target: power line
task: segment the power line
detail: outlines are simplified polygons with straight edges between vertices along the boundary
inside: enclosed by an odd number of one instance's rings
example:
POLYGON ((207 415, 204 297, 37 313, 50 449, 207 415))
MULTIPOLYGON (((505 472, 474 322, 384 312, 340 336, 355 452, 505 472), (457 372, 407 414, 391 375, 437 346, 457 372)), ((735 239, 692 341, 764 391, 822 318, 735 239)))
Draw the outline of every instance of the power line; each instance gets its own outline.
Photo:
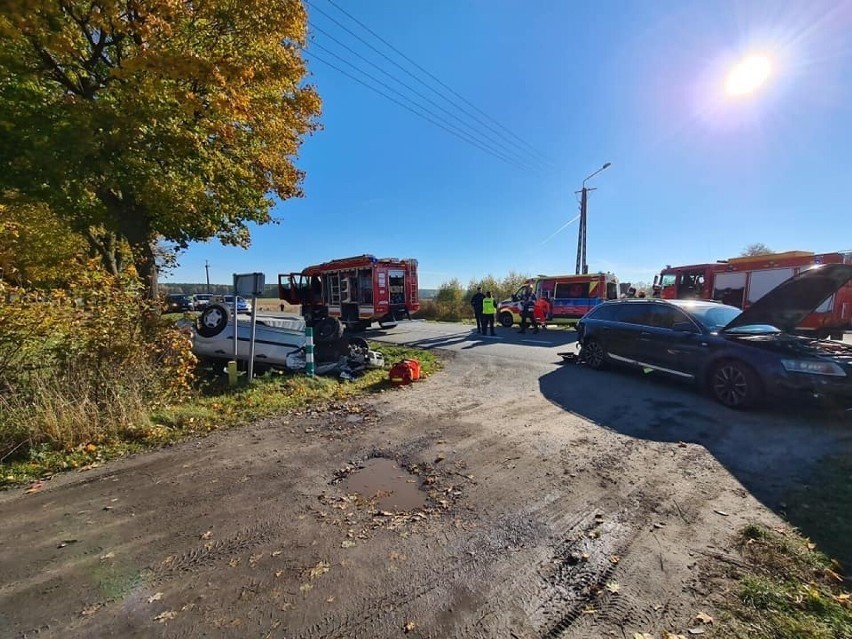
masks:
MULTIPOLYGON (((510 135, 523 145, 539 158, 546 161, 545 157, 530 144, 465 98, 430 72, 394 46, 366 25, 337 4, 332 0, 326 0, 333 6, 411 64, 462 101, 510 135)), ((474 115, 471 116, 498 133, 500 133, 474 115)), ((331 19, 326 13, 306 0, 313 7, 331 19)), ((458 107, 466 113, 471 114, 462 108, 458 107)), ((449 101, 446 97, 442 96, 445 100, 449 101)))
MULTIPOLYGON (((485 144, 490 144, 500 148, 502 152, 507 152, 513 155, 519 150, 516 144, 509 144, 499 139, 495 139, 492 135, 474 128, 466 121, 412 86, 386 70, 357 51, 313 23, 309 22, 310 28, 336 43, 358 58, 379 71, 385 76, 398 83, 429 104, 443 112, 460 124, 463 128, 468 129, 467 134, 478 137, 485 144)), ((341 60, 354 67, 352 63, 346 60, 319 44, 316 40, 312 40, 313 44, 341 60)), ((522 162, 530 162, 525 158, 516 158, 522 162)), ((362 69, 357 70, 363 73, 362 69)))
MULTIPOLYGON (((459 133, 445 126, 428 115, 420 112, 371 85, 312 52, 307 50, 303 49, 304 53, 314 59, 325 64, 335 70, 414 114, 423 119, 455 136, 465 142, 474 146, 498 159, 523 170, 529 170, 524 166, 519 164, 512 159, 491 150, 463 133, 459 133)), ((364 72, 359 71, 365 75, 369 75, 364 72)))
MULTIPOLYGON (((443 118, 425 109, 407 96, 386 83, 378 79, 352 63, 314 41, 313 45, 328 53, 366 77, 410 103, 416 108, 426 113, 430 117, 429 121, 435 123, 431 118, 435 118, 444 124, 443 128, 469 143, 475 143, 477 147, 483 150, 491 155, 525 171, 529 171, 529 167, 520 163, 517 159, 507 155, 501 151, 485 145, 443 118)), ((329 64, 327 60, 322 59, 314 54, 314 57, 324 63, 329 64)))
MULTIPOLYGON (((431 91, 453 106, 499 135, 506 141, 506 136, 498 130, 429 84, 380 50, 309 0, 304 0, 308 5, 327 18, 386 60, 431 91)), ((426 71, 359 21, 337 5, 328 0, 332 4, 339 10, 385 44, 411 63, 419 68, 466 103, 470 104, 467 100, 445 85, 430 73, 426 71)), ((544 157, 522 139, 518 138, 524 146, 532 150, 523 149, 525 153, 533 155, 539 161, 544 157)), ((471 104, 472 108, 480 110, 471 104)), ((506 128, 497 123, 502 128, 506 128)), ((485 114, 490 119, 494 120, 485 114)))

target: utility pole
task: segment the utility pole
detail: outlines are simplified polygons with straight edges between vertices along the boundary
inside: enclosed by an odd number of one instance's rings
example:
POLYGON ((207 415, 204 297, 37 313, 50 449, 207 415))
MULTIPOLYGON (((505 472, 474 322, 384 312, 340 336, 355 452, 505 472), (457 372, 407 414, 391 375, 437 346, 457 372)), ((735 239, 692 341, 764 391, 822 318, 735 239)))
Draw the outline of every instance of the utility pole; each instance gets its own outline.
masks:
POLYGON ((580 213, 576 259, 576 263, 575 274, 584 274, 588 272, 588 267, 586 261, 586 238, 587 222, 586 224, 588 190, 584 185, 581 190, 580 213))
POLYGON ((209 267, 209 263, 206 259, 205 261, 206 279, 206 291, 209 296, 210 293, 210 288, 209 267))
POLYGON ((587 221, 587 210, 588 192, 595 189, 587 188, 585 185, 588 180, 611 166, 611 162, 606 162, 602 167, 583 180, 582 186, 579 192, 581 194, 580 209, 580 217, 578 235, 578 241, 575 274, 588 274, 588 265, 586 259, 587 221))

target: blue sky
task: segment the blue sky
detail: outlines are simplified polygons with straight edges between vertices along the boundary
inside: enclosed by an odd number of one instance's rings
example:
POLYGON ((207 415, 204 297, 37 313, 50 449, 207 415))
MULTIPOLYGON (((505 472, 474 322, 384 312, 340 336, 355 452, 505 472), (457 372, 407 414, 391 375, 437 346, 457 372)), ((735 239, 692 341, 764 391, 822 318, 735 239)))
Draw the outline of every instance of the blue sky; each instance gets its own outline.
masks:
MULTIPOLYGON (((514 161, 536 166, 523 170, 463 142, 317 61, 310 61, 312 79, 323 99, 322 130, 305 142, 297 164, 307 172, 304 198, 279 203, 274 211, 281 224, 253 228, 253 245, 248 251, 207 242, 190 246, 164 281, 203 282, 208 259, 212 283, 229 283, 233 272, 263 271, 272 283, 278 274, 334 258, 369 253, 382 257, 415 257, 420 261, 421 287, 433 288, 453 276, 462 280, 510 272, 555 274, 574 272, 577 223, 551 235, 577 214, 576 191, 585 177, 608 161, 613 166, 590 181, 588 252, 589 270, 612 270, 624 281, 648 280, 664 265, 713 261, 738 254, 747 243, 762 242, 776 250, 852 250, 852 38, 852 1, 686 1, 450 0, 419 2, 335 0, 342 7, 536 150, 547 162, 533 161, 518 141, 503 151, 514 161), (767 83, 756 94, 734 98, 724 92, 725 76, 736 61, 753 52, 767 55, 774 69, 767 83)), ((310 21, 455 113, 455 109, 361 43, 320 12, 326 12, 394 59, 398 57, 325 0, 311 0, 310 21)), ((317 31, 314 42, 343 56, 387 82, 392 82, 317 31)), ((468 124, 457 127, 497 135, 461 114, 468 124)), ((326 51, 308 49, 344 68, 326 51)))

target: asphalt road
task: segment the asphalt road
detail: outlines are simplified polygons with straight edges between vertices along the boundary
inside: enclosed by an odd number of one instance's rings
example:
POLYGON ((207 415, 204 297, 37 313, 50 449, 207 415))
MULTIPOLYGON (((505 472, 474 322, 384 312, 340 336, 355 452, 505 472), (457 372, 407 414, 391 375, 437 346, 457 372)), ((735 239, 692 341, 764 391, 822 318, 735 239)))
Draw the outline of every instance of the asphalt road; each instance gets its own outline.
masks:
POLYGON ((431 322, 414 320, 400 322, 396 327, 386 330, 375 328, 368 330, 365 335, 369 339, 426 348, 436 348, 483 357, 491 357, 538 363, 558 363, 563 360, 557 353, 577 350, 576 331, 555 327, 535 333, 528 329, 526 333, 520 334, 517 326, 510 329, 499 327, 495 329, 496 337, 479 335, 474 326, 458 323, 431 322))

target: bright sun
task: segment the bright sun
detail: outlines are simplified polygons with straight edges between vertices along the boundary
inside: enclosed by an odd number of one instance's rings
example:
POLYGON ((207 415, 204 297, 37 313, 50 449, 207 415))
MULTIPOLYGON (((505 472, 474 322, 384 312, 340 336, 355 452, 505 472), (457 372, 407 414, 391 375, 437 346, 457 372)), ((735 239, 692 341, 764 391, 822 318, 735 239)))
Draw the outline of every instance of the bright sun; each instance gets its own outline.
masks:
POLYGON ((768 79, 772 71, 772 66, 769 58, 763 55, 752 55, 739 62, 728 74, 725 84, 725 91, 732 96, 738 96, 750 94, 758 90, 768 79))

